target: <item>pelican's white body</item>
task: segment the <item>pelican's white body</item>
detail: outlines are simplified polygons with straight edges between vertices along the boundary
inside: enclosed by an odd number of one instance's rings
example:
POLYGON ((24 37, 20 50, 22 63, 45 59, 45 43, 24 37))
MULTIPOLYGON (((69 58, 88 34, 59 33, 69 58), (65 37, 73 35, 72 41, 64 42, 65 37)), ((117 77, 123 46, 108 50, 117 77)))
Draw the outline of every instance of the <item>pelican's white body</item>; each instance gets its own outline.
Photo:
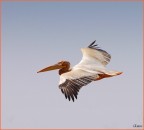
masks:
POLYGON ((93 76, 95 75, 97 79, 99 77, 98 74, 103 74, 103 73, 114 76, 114 75, 118 75, 116 74, 120 72, 115 71, 111 71, 107 70, 105 66, 107 65, 110 60, 110 57, 107 56, 103 54, 104 52, 96 50, 89 48, 82 48, 81 50, 83 55, 82 59, 78 64, 73 67, 71 71, 68 72, 63 74, 60 76, 60 80, 59 84, 61 84, 65 82, 67 78, 68 79, 76 79, 86 76, 93 76))

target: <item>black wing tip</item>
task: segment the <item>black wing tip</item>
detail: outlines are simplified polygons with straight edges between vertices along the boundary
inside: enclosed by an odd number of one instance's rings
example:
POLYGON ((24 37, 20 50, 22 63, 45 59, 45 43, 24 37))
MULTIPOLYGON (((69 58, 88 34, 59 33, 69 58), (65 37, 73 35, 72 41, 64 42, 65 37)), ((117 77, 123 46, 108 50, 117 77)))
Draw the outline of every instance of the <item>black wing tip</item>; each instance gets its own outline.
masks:
POLYGON ((67 101, 73 101, 74 103, 75 99, 78 99, 70 96, 67 97, 69 98, 64 97, 67 99, 69 100, 67 101))
POLYGON ((99 45, 94 43, 96 43, 96 40, 92 42, 88 47, 89 48, 94 48, 98 46, 99 45))
POLYGON ((77 98, 77 95, 76 97, 70 95, 66 96, 69 97, 65 99, 69 99, 67 100, 72 101, 74 102, 77 98))
POLYGON ((78 93, 69 94, 68 92, 63 90, 62 88, 61 91, 64 95, 65 97, 65 98, 69 100, 69 101, 73 101, 74 102, 77 98, 78 93))
MULTIPOLYGON (((74 86, 73 87, 69 86, 68 88, 65 88, 66 84, 64 83, 62 84, 60 84, 59 87, 60 88, 62 93, 64 94, 65 98, 69 100, 69 101, 73 101, 74 102, 77 98, 79 90, 80 89, 74 86)), ((66 82, 67 82, 67 81, 66 80, 66 82)))

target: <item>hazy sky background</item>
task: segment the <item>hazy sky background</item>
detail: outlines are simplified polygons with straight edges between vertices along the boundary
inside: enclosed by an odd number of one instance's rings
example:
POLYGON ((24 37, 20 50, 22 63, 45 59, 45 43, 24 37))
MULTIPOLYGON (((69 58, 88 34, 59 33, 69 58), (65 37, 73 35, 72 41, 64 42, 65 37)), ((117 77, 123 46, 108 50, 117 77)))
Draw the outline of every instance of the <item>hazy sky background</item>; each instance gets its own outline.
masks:
POLYGON ((3 128, 132 128, 133 124, 142 125, 142 2, 3 2, 2 5, 2 124, 3 128), (111 61, 106 68, 113 70, 124 71, 122 75, 94 82, 82 88, 78 96, 78 100, 71 102, 65 99, 58 87, 59 79, 58 71, 37 74, 37 71, 45 67, 56 63, 62 60, 67 60, 71 62, 72 66, 78 63, 81 59, 82 55, 79 49, 87 46, 96 39, 100 47, 110 53, 112 57, 111 61))

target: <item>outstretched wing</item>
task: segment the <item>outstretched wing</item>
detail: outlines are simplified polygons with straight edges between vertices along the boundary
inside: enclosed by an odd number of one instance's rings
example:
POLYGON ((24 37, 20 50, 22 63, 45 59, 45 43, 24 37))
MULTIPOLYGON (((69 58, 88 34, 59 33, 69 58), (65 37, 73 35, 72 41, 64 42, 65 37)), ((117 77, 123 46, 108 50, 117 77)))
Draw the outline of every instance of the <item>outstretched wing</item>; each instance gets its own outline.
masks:
POLYGON ((85 57, 86 56, 94 56, 92 57, 96 59, 94 60, 96 60, 105 66, 106 65, 110 62, 111 56, 111 55, 104 50, 100 49, 98 46, 98 44, 95 44, 96 41, 92 42, 88 47, 88 48, 84 49, 85 52, 83 53, 85 57))
POLYGON ((110 54, 106 52, 106 51, 99 48, 97 44, 95 44, 95 41, 91 43, 87 48, 83 48, 81 49, 82 51, 83 56, 81 61, 80 62, 80 63, 75 66, 74 65, 74 69, 76 67, 81 68, 81 66, 88 66, 88 65, 92 67, 92 66, 95 67, 104 67, 109 63, 111 58, 110 54))
POLYGON ((60 84, 59 87, 60 88, 62 92, 65 96, 66 100, 68 98, 70 102, 71 98, 74 102, 75 97, 77 100, 77 96, 80 89, 84 86, 90 83, 94 80, 94 76, 86 76, 81 78, 75 79, 66 79, 64 83, 60 84))

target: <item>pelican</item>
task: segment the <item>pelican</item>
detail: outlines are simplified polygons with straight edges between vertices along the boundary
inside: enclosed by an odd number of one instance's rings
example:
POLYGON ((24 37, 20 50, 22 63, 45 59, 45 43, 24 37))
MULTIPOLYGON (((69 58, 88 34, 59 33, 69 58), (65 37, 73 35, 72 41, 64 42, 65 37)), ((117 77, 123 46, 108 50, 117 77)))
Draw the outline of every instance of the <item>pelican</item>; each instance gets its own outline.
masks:
POLYGON ((37 72, 37 73, 44 72, 52 70, 59 69, 60 80, 59 84, 59 88, 60 88, 62 93, 64 94, 66 99, 69 99, 69 101, 72 99, 74 103, 74 100, 78 98, 77 97, 79 91, 82 87, 87 85, 93 81, 102 80, 100 79, 107 78, 122 74, 122 72, 108 70, 106 69, 106 65, 110 62, 111 56, 111 55, 104 50, 101 49, 97 46, 99 45, 94 43, 97 41, 93 41, 89 46, 85 48, 81 48, 81 49, 83 56, 81 61, 76 65, 72 68, 70 68, 70 62, 66 61, 61 61, 56 64, 53 65, 45 68, 37 72))

